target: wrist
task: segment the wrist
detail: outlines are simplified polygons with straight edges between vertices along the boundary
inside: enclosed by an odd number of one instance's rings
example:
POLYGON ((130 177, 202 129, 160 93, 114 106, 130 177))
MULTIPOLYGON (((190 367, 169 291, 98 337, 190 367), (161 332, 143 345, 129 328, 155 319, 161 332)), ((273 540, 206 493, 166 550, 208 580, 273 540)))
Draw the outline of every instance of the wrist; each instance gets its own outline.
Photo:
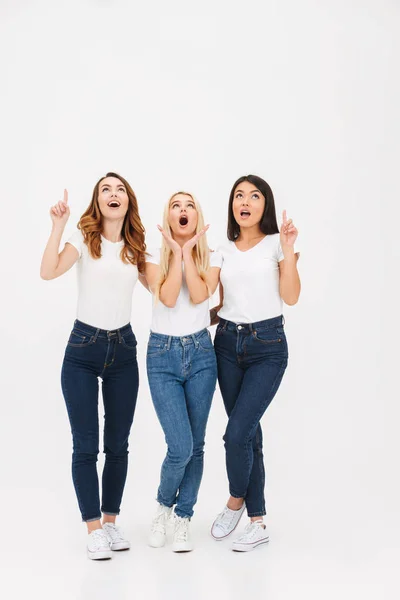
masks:
POLYGON ((52 227, 52 233, 59 234, 61 235, 63 232, 65 228, 65 224, 54 224, 53 222, 52 227))

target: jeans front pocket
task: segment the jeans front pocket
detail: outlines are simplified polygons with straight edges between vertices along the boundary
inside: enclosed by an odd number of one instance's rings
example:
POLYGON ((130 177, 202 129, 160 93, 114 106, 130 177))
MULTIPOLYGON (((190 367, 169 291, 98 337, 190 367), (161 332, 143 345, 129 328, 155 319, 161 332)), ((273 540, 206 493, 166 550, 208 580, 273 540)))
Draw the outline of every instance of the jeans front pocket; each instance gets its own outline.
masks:
POLYGON ((94 341, 94 337, 86 334, 82 331, 75 329, 73 329, 70 335, 67 345, 71 347, 77 347, 75 348, 85 347, 91 345, 94 341))
POLYGON ((261 329, 253 330, 252 334, 254 339, 263 344, 276 344, 284 342, 285 335, 284 331, 282 327, 273 327, 275 328, 261 329))

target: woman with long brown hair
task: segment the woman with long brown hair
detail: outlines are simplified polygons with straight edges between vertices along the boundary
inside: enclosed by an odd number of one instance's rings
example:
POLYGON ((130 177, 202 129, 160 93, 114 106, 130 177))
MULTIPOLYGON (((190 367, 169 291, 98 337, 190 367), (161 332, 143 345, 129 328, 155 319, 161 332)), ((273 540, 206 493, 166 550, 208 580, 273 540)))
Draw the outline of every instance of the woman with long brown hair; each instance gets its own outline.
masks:
POLYGON ((132 293, 138 278, 144 283, 145 249, 144 228, 140 220, 136 196, 127 181, 116 173, 108 173, 95 184, 91 203, 78 223, 78 230, 68 240, 63 250, 59 253, 60 240, 69 217, 68 196, 66 189, 63 200, 51 208, 52 231, 42 259, 41 277, 47 280, 59 277, 77 263, 79 289, 77 315, 66 349, 62 369, 62 386, 73 438, 72 475, 80 511, 89 533, 87 551, 89 558, 97 560, 111 558, 111 550, 124 550, 131 547, 120 529, 114 523, 119 512, 126 478, 128 461, 128 440, 135 409, 139 381, 136 354, 136 339, 130 324, 132 293), (102 476, 102 500, 101 505, 96 464, 99 449, 98 394, 98 377, 102 378, 102 391, 105 415, 104 428, 104 442, 105 464, 102 476))

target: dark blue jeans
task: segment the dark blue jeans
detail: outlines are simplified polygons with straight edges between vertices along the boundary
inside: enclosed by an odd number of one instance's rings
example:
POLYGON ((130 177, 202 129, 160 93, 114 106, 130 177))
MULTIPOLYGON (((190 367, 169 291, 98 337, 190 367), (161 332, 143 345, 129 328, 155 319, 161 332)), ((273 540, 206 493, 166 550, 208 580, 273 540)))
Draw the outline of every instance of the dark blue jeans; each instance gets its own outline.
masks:
POLYGON ((288 350, 283 325, 283 316, 251 324, 236 324, 221 318, 217 328, 214 342, 218 367, 218 380, 226 411, 229 418, 224 437, 226 453, 226 464, 231 496, 245 499, 249 517, 266 515, 264 494, 265 474, 263 458, 262 435, 260 420, 276 393, 281 382, 288 360, 288 350))
POLYGON ((93 521, 101 518, 101 512, 111 515, 118 515, 127 473, 128 457, 128 439, 135 409, 139 382, 136 354, 136 338, 129 324, 117 330, 109 331, 98 329, 76 320, 66 348, 62 371, 62 387, 72 431, 73 440, 72 475, 79 506, 83 521, 93 521), (104 452, 106 456, 102 479, 102 504, 100 508, 99 484, 96 465, 99 448, 99 431, 98 408, 99 376, 102 380, 102 391, 105 415, 104 420, 104 452))
POLYGON ((157 498, 158 502, 169 507, 176 504, 175 513, 181 517, 192 517, 203 473, 204 450, 206 426, 217 379, 217 369, 214 349, 208 329, 205 329, 197 333, 182 337, 169 336, 151 333, 148 346, 147 359, 147 371, 153 403, 167 442, 168 450, 161 469, 161 475, 157 498))

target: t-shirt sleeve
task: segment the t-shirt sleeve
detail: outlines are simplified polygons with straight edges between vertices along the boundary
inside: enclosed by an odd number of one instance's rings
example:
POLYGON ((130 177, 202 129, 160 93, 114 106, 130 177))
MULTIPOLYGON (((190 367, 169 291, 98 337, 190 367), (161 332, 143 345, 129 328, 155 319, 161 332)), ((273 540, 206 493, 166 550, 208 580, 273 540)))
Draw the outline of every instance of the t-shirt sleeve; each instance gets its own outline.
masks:
MULTIPOLYGON (((284 256, 283 251, 281 246, 280 241, 278 241, 277 260, 279 262, 281 262, 284 258, 284 256)), ((300 252, 297 242, 297 239, 294 245, 294 253, 296 254, 300 252)))
POLYGON ((221 252, 220 253, 217 249, 216 251, 210 251, 210 268, 215 267, 221 268, 223 260, 221 252))
POLYGON ((146 262, 147 262, 158 265, 160 264, 160 249, 155 249, 153 250, 148 250, 149 254, 146 257, 146 262))
POLYGON ((74 246, 77 250, 80 258, 82 254, 82 249, 84 242, 83 234, 82 234, 80 230, 79 230, 75 232, 68 238, 66 243, 69 243, 74 246))

